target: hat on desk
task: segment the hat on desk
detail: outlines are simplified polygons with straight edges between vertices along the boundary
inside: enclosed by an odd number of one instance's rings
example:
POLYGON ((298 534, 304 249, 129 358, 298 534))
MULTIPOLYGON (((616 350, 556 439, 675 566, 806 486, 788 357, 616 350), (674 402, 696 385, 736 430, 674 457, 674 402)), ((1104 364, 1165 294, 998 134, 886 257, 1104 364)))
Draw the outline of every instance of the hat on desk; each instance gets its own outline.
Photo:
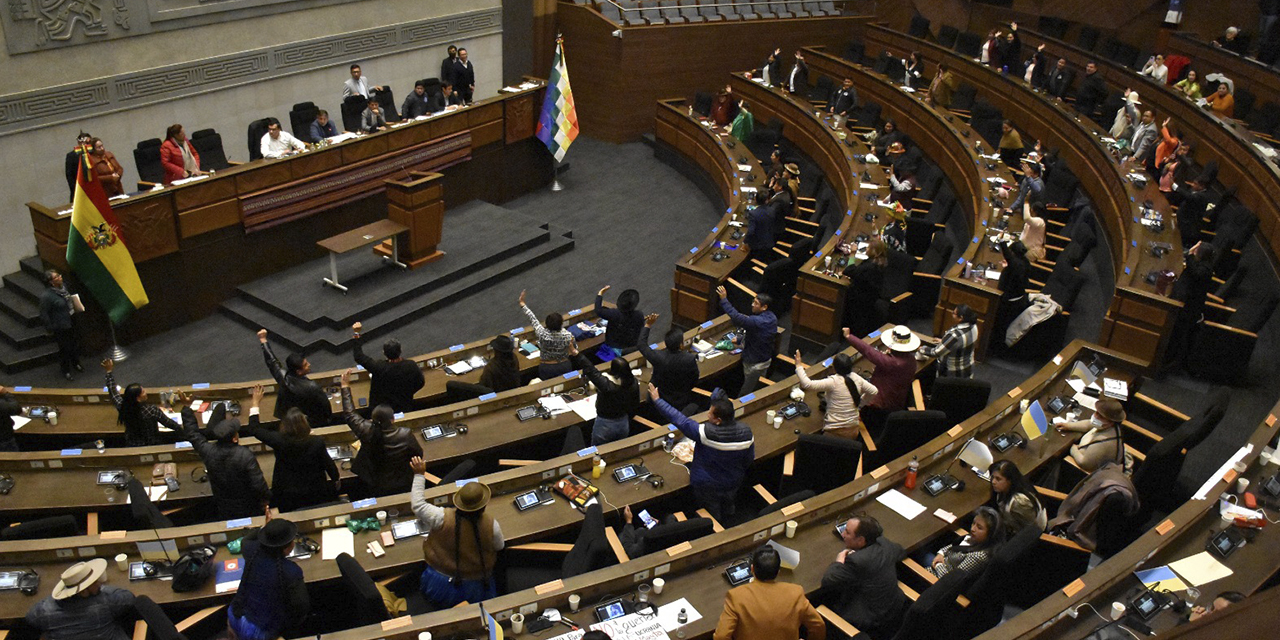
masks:
POLYGON ((52 591, 52 597, 56 600, 63 600, 71 597, 91 587, 102 578, 108 565, 107 559, 101 558, 96 558, 91 560, 77 563, 65 570, 61 575, 59 581, 52 591))
POLYGON ((514 343, 511 337, 504 334, 497 336, 489 342, 489 346, 495 353, 511 353, 514 348, 514 343))
POLYGON ((921 341, 919 337, 907 327, 903 325, 898 325, 887 331, 881 334, 881 341, 892 350, 897 352, 910 353, 915 351, 919 348, 921 341))

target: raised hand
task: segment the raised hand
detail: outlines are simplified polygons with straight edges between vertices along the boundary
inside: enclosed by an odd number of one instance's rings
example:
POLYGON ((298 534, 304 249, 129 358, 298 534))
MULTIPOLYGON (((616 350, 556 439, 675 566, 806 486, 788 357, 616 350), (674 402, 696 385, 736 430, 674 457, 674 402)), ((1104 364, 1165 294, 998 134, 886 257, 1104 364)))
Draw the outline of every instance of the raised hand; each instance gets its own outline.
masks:
POLYGON ((267 344, 267 329, 260 329, 257 333, 258 338, 261 344, 267 344))
POLYGON ((799 368, 804 366, 802 359, 800 350, 797 349, 794 354, 795 365, 799 368))
POLYGON ((654 384, 650 383, 648 385, 648 391, 651 401, 657 401, 660 396, 658 388, 654 384))
POLYGON ((426 472, 426 464, 424 459, 419 456, 413 456, 410 461, 410 466, 414 473, 420 475, 426 472))
POLYGON ((718 286, 716 289, 717 295, 722 298, 727 298, 727 292, 724 286, 718 286))
POLYGON ((645 318, 645 326, 650 328, 654 326, 660 315, 656 313, 650 313, 645 318))
POLYGON ((114 368, 114 361, 109 358, 104 358, 101 363, 101 365, 107 373, 111 373, 114 368))
POLYGON ((253 387, 251 394, 251 406, 254 408, 258 408, 265 393, 263 385, 258 384, 253 387))
POLYGON ((521 306, 525 305, 526 294, 526 290, 522 290, 520 294, 519 299, 518 301, 521 306))
POLYGON ((353 371, 353 369, 349 368, 342 373, 341 378, 341 387, 346 388, 350 388, 350 382, 353 371))
POLYGON ((598 295, 602 295, 601 296, 611 288, 611 285, 606 285, 600 289, 598 293, 598 295))

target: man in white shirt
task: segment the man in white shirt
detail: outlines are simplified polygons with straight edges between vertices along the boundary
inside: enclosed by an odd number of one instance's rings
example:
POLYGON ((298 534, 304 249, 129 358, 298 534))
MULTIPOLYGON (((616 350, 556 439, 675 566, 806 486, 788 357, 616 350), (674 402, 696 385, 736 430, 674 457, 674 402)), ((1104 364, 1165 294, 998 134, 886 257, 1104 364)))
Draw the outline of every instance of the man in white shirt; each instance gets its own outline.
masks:
POLYGON ((355 95, 360 95, 366 98, 371 97, 370 91, 381 91, 385 90, 385 86, 371 86, 368 80, 362 74, 361 67, 357 64, 353 64, 350 68, 351 78, 344 82, 343 96, 344 98, 355 95))
POLYGON ((304 150, 305 144, 289 133, 283 131, 278 123, 273 122, 268 126, 268 131, 261 140, 260 146, 262 156, 269 159, 280 158, 304 150))

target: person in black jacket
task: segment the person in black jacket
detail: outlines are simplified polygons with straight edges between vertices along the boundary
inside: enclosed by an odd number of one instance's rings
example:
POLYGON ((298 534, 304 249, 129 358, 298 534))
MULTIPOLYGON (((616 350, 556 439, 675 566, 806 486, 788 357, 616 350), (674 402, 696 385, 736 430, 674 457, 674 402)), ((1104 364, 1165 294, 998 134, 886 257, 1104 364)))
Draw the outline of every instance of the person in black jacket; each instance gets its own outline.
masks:
POLYGON ((400 343, 392 338, 383 344, 384 361, 376 361, 363 353, 360 339, 361 323, 357 322, 353 324, 354 361, 372 375, 369 396, 370 407, 388 403, 396 412, 408 412, 417 408, 413 397, 425 384, 424 376, 416 362, 402 359, 402 348, 400 343))
POLYGON ((358 492, 362 497, 379 496, 409 491, 414 475, 409 465, 411 458, 423 456, 421 445, 410 430, 395 425, 394 409, 385 404, 375 406, 368 421, 356 413, 350 388, 350 377, 353 371, 349 368, 341 375, 341 394, 344 419, 362 445, 352 464, 352 470, 357 476, 362 486, 358 492))
POLYGON ((899 585, 896 573, 896 565, 905 555, 902 547, 884 537, 882 527, 875 518, 860 512, 848 520, 841 536, 844 546, 824 573, 821 584, 824 590, 831 591, 836 600, 832 607, 839 615, 875 640, 882 640, 892 637, 907 599, 899 585))
POLYGON ((1101 75, 1097 71, 1097 63, 1090 61, 1086 66, 1086 74, 1081 81, 1076 93, 1075 109, 1085 116, 1091 117, 1098 106, 1106 98, 1107 90, 1101 75))
POLYGON ((607 285, 600 289, 594 303, 596 314, 600 319, 607 321, 605 344, 620 354, 633 352, 644 321, 644 314, 637 308, 640 296, 636 289, 626 289, 618 296, 616 308, 606 308, 603 303, 603 296, 612 286, 607 285))
POLYGON ((215 440, 211 443, 199 430, 194 412, 189 405, 182 409, 183 435, 204 462, 219 517, 225 521, 263 514, 270 500, 270 491, 254 453, 238 444, 239 421, 235 418, 222 419, 208 429, 209 436, 215 440))
POLYGON ((596 418, 592 427, 591 444, 597 446, 627 437, 630 433, 630 419, 635 413, 640 401, 638 384, 627 359, 619 357, 609 361, 609 374, 603 374, 578 352, 576 346, 571 346, 569 352, 574 363, 596 387, 596 418))
POLYGON ((761 67, 761 77, 764 81, 766 85, 773 86, 780 84, 783 80, 781 73, 781 58, 782 52, 781 48, 775 48, 761 67))
POLYGON ((13 452, 20 451, 16 439, 13 417, 22 414, 22 404, 9 392, 5 386, 0 385, 0 451, 13 452))
POLYGON ((414 90, 407 95, 401 107, 401 115, 403 119, 408 120, 427 114, 429 110, 428 98, 426 94, 426 86, 424 82, 419 81, 415 83, 414 90))
POLYGON ((808 71, 807 64, 804 60, 802 52, 798 49, 795 53, 795 61, 783 83, 787 91, 791 93, 807 99, 808 79, 808 71))
POLYGON ((1204 225, 1203 219, 1206 213, 1211 194, 1206 190, 1207 184, 1201 176, 1195 179, 1186 181, 1178 190, 1182 198, 1182 202, 1176 213, 1177 224, 1183 247, 1192 247, 1200 240, 1201 230, 1204 225))
POLYGON ((1017 22, 1010 24, 1010 31, 1004 35, 997 44, 1002 71, 1017 76, 1022 76, 1021 42, 1017 30, 1017 22))
POLYGON ((272 449, 275 457, 271 487, 271 504, 283 513, 338 500, 340 477, 336 464, 328 454, 324 439, 312 434, 306 416, 297 408, 291 408, 280 422, 279 431, 260 427, 260 404, 264 393, 262 385, 256 385, 252 392, 252 402, 249 412, 248 433, 272 449))
POLYGON ((650 380, 659 389, 660 397, 671 405, 687 415, 697 411, 692 390, 700 378, 697 356, 683 349, 683 334, 677 329, 673 328, 669 330, 664 339, 665 351, 659 351, 649 345, 650 331, 658 319, 658 314, 651 314, 646 317, 644 326, 639 337, 638 347, 645 359, 654 369, 650 380))
POLYGON ((42 293, 39 302, 39 313, 44 326, 53 336, 58 346, 60 367, 62 373, 67 380, 73 380, 73 372, 83 372, 79 359, 80 350, 79 341, 72 318, 73 308, 71 295, 64 286, 63 276, 57 271, 52 269, 45 272, 44 276, 47 287, 42 293))
POLYGON ((1046 83, 1047 90, 1049 94, 1055 97, 1064 99, 1068 95, 1073 78, 1073 74, 1068 68, 1065 58, 1059 58, 1054 68, 1049 74, 1046 83))
POLYGON ((475 87, 476 78, 474 66, 468 59, 468 54, 466 48, 459 48, 453 64, 450 81, 463 103, 468 104, 472 103, 475 87))
POLYGON ((89 134, 82 131, 77 135, 77 142, 73 149, 66 154, 65 161, 65 172, 69 190, 69 197, 68 202, 73 202, 79 169, 83 162, 83 157, 91 151, 90 141, 94 138, 89 134))
POLYGON ((453 83, 453 77, 454 63, 457 57, 458 49, 455 45, 449 45, 447 49, 447 56, 441 63, 439 78, 442 83, 453 83))
POLYGON ((514 352, 514 341, 510 336, 503 334, 496 337, 488 343, 492 354, 481 373, 480 384, 493 392, 502 392, 522 386, 520 367, 514 352))
POLYGON ((1216 248, 1212 243, 1198 242, 1189 250, 1185 268, 1173 286, 1171 297, 1183 303, 1175 320, 1166 357, 1167 366, 1172 367, 1181 364, 1187 355, 1196 329, 1203 317, 1208 295, 1214 287, 1213 272, 1216 256, 1216 248))
POLYGON ((121 394, 113 377, 114 361, 107 357, 101 363, 105 371, 105 381, 108 392, 118 412, 118 423, 124 426, 127 446, 150 446, 174 440, 162 437, 158 426, 162 424, 168 429, 174 432, 181 432, 181 426, 171 419, 157 405, 146 403, 148 395, 145 389, 138 383, 130 383, 121 394))
POLYGON ((832 93, 825 108, 828 112, 840 117, 842 122, 854 115, 858 100, 858 95, 851 78, 844 78, 840 89, 832 93))
POLYGON ((261 640, 298 635, 299 627, 310 613, 311 605, 303 571, 288 555, 294 547, 298 532, 296 525, 292 521, 276 518, 269 520, 263 528, 247 537, 243 545, 244 570, 236 593, 228 609, 228 626, 233 638, 240 640, 261 640))
POLYGON ((992 344, 1003 344, 1005 332, 1009 326, 1029 305, 1027 293, 1029 263, 1025 257, 1026 251, 1025 247, 1019 240, 999 245, 1004 259, 998 286, 1001 296, 994 330, 992 334, 996 339, 992 344))
POLYGON ((282 418, 290 408, 297 407, 306 414, 311 424, 321 426, 329 424, 332 419, 332 410, 328 396, 317 382, 306 378, 311 369, 309 361, 300 354, 290 354, 286 360, 287 371, 275 356, 268 342, 266 329, 261 329, 256 333, 262 346, 265 362, 272 376, 278 384, 278 388, 274 415, 277 419, 282 418))
POLYGON ((428 99, 427 105, 429 113, 435 113, 443 111, 451 107, 462 106, 462 102, 461 98, 453 89, 453 85, 448 82, 443 82, 440 86, 440 92, 431 94, 428 99))

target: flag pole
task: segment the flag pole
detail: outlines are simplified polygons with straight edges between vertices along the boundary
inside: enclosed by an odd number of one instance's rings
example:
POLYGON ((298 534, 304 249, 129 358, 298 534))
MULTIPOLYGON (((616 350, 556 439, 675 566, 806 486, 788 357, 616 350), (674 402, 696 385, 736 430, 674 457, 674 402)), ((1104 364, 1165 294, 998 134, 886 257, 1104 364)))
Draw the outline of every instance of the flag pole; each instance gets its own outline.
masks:
POLYGON ((129 357, 129 353, 119 345, 115 334, 114 323, 108 318, 111 341, 111 346, 106 355, 114 362, 120 362, 124 361, 129 357))
POLYGON ((564 187, 558 178, 560 169, 562 165, 561 161, 555 159, 553 167, 553 181, 551 185, 551 192, 558 192, 563 191, 564 187))

